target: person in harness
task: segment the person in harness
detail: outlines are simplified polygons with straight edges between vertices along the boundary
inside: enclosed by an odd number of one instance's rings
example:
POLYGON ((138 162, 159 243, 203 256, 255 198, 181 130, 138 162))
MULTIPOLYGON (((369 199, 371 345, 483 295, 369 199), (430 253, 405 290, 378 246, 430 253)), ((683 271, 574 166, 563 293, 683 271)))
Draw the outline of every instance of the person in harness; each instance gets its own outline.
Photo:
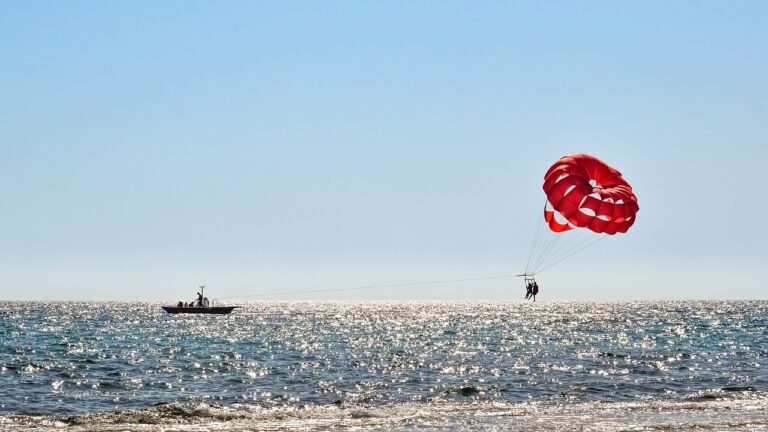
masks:
POLYGON ((537 283, 533 277, 534 276, 526 276, 525 280, 526 286, 526 293, 525 300, 532 299, 535 301, 535 296, 538 294, 539 290, 537 283))

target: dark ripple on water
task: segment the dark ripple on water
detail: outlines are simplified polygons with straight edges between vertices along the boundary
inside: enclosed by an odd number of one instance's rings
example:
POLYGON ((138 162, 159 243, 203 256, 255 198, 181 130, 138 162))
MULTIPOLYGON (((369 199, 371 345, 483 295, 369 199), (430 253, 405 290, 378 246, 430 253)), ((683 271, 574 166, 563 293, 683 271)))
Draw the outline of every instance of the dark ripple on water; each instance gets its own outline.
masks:
POLYGON ((271 302, 250 304, 228 316, 171 316, 162 311, 157 304, 20 302, 0 302, 0 414, 80 415, 97 411, 144 410, 165 404, 300 409, 329 406, 395 406, 494 403, 511 404, 544 403, 571 404, 652 402, 689 403, 762 397, 768 388, 768 301, 735 302, 625 302, 603 303, 553 302, 532 303, 432 302, 271 302))

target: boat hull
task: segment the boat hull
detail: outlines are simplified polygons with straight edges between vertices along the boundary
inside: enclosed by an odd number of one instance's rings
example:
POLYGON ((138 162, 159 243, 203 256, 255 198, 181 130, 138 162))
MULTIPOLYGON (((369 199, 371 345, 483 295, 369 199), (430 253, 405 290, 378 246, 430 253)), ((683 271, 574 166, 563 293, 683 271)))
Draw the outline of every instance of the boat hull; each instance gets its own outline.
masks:
POLYGON ((228 314, 232 312, 237 306, 228 306, 206 307, 187 307, 165 306, 161 306, 165 311, 172 314, 228 314))

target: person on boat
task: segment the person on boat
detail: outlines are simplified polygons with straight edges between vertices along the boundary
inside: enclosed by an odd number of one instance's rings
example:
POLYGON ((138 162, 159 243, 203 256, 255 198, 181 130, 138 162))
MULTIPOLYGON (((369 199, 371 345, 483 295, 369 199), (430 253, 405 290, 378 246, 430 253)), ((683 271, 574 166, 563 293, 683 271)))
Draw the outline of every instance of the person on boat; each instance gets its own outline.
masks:
POLYGON ((197 307, 202 307, 203 305, 203 296, 200 292, 196 293, 198 294, 197 303, 197 307))
POLYGON ((180 301, 179 301, 177 305, 177 307, 182 307, 184 306, 184 302, 180 301))

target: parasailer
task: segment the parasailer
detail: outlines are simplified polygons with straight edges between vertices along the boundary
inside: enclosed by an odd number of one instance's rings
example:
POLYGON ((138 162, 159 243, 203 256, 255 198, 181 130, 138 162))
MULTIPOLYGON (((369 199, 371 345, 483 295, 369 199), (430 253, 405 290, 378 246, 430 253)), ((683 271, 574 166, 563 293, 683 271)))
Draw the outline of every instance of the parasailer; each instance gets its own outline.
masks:
POLYGON ((525 278, 526 288, 526 294, 525 299, 527 300, 532 298, 535 303, 535 298, 539 291, 538 285, 533 276, 529 276, 525 278))
POLYGON ((626 232, 635 222, 639 207, 631 185, 623 178, 621 173, 596 157, 584 154, 571 154, 561 158, 550 167, 545 174, 543 187, 546 197, 544 208, 544 217, 540 220, 525 270, 521 276, 525 277, 527 292, 526 299, 538 292, 535 275, 599 241, 607 235, 613 235, 626 232), (545 223, 548 228, 541 228, 545 223))

